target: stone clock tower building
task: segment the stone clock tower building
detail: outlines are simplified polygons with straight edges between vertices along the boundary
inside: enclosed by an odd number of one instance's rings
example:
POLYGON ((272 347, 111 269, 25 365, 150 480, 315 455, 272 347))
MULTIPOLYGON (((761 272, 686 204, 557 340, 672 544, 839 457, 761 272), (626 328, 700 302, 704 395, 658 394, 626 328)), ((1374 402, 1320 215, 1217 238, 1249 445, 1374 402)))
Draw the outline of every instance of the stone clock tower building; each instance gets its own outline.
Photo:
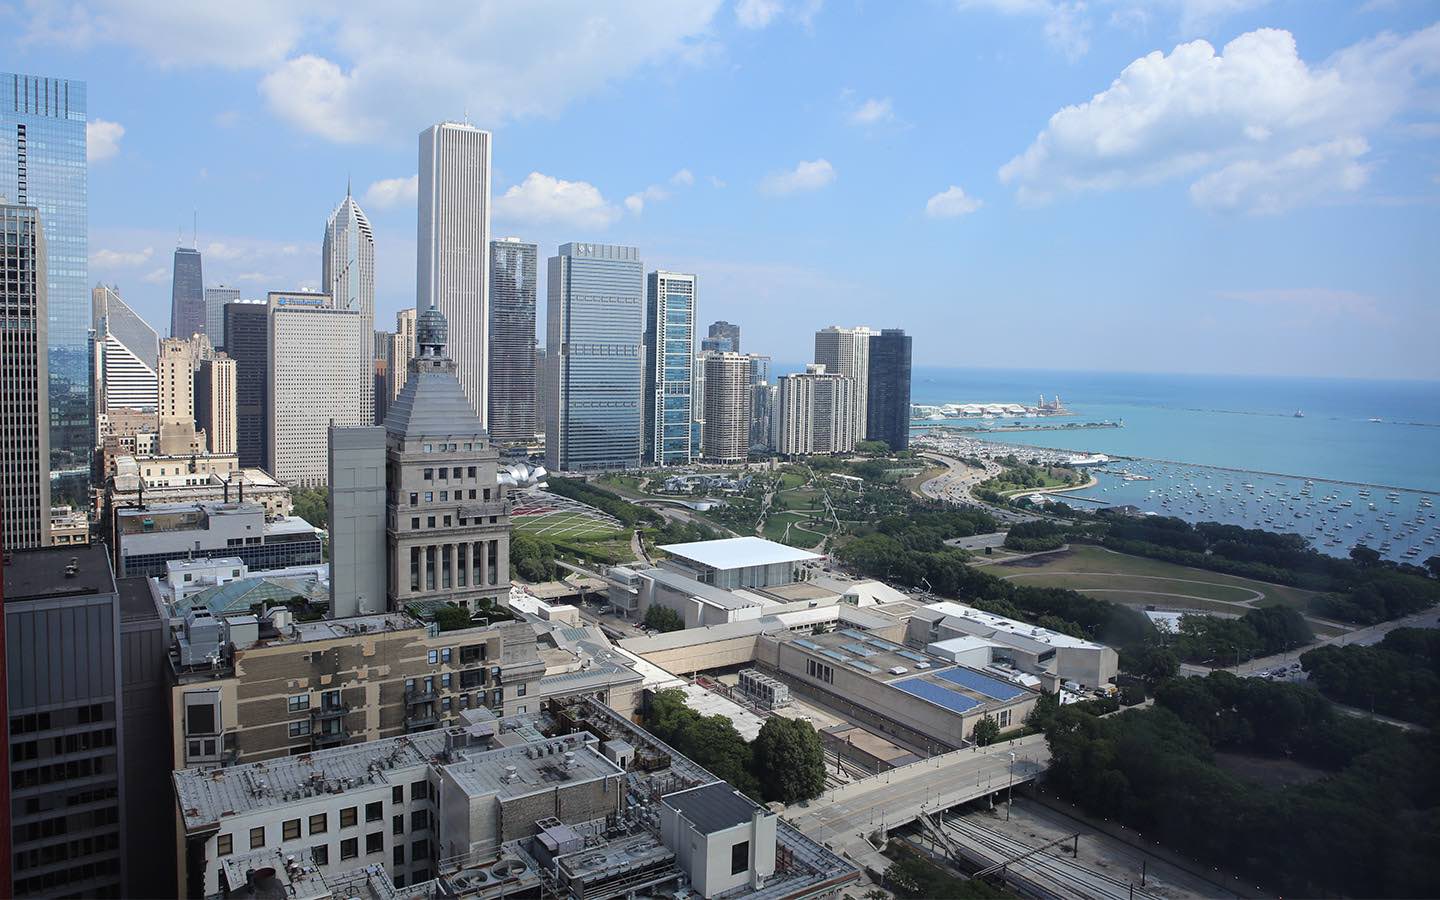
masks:
POLYGON ((416 349, 403 390, 391 406, 386 421, 388 595, 391 608, 402 609, 414 604, 430 609, 451 602, 473 611, 485 602, 499 603, 509 593, 509 544, 511 501, 508 487, 497 483, 498 452, 458 380, 456 364, 447 354, 447 321, 433 305, 422 312, 416 323, 416 349))

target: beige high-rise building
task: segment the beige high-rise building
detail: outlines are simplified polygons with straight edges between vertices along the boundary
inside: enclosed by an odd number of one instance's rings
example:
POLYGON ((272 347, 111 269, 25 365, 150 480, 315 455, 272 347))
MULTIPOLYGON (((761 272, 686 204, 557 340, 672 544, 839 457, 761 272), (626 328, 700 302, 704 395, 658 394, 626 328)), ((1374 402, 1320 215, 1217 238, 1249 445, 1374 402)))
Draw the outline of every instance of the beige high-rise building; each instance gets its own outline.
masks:
POLYGON ((221 351, 213 359, 201 361, 195 373, 195 395, 196 423, 207 435, 211 454, 237 454, 236 391, 236 362, 221 351))
POLYGON ((387 363, 391 400, 398 398, 407 380, 410 360, 415 356, 415 335, 417 312, 413 307, 398 311, 396 318, 396 330, 391 336, 387 363))
POLYGON ((778 452, 787 455, 803 455, 815 453, 839 453, 853 450, 856 438, 854 408, 855 380, 839 374, 827 372, 824 365, 808 365, 805 372, 780 377, 779 404, 778 452))
POLYGON ((51 544, 49 454, 49 388, 47 342, 48 326, 46 245, 39 212, 35 207, 0 204, 0 306, 5 316, 0 332, 0 521, 7 550, 44 547, 51 544))
POLYGON ((752 395, 750 383, 750 359, 736 352, 712 352, 705 355, 703 456, 707 461, 726 464, 743 463, 748 458, 752 395))
POLYGON ((850 328, 830 326, 817 332, 815 336, 814 362, 825 367, 827 373, 845 376, 852 379, 853 408, 851 429, 858 441, 866 434, 870 336, 878 334, 865 326, 850 328))
POLYGON ((196 365, 195 347, 190 340, 181 338, 166 338, 160 342, 158 369, 158 414, 159 454, 166 456, 182 456, 206 451, 203 437, 197 434, 195 425, 194 372, 196 365))

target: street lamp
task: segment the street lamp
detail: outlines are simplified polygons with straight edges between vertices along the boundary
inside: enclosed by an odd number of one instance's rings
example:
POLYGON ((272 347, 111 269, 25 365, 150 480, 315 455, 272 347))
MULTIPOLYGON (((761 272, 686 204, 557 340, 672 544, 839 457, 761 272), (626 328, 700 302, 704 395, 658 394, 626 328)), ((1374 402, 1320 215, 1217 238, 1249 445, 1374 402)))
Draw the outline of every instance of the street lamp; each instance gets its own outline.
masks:
POLYGON ((1016 755, 1012 750, 1009 754, 1009 779, 1007 787, 1006 820, 1010 821, 1010 811, 1013 795, 1013 787, 1014 767, 1016 759, 1016 755))

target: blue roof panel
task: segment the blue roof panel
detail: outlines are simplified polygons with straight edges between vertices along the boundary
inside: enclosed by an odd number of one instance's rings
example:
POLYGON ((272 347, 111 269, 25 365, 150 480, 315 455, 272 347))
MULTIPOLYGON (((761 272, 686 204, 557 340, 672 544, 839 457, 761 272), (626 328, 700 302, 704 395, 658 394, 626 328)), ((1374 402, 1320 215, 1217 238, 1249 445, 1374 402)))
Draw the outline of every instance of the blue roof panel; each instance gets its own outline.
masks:
POLYGON ((919 678, 908 678, 889 683, 905 692, 958 714, 962 714, 981 705, 980 701, 972 699, 947 688, 919 678))
POLYGON ((1010 700, 1025 694, 1025 689, 965 668, 955 668, 935 673, 941 678, 997 700, 1010 700))

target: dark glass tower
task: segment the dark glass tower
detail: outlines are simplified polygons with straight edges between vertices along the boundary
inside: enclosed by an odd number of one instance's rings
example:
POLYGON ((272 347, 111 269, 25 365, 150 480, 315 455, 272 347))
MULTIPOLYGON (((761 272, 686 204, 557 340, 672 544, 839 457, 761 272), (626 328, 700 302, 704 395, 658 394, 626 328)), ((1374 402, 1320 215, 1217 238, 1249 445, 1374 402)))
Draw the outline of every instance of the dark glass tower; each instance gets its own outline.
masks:
POLYGON ((908 449, 911 411, 911 356, 912 338, 899 329, 885 329, 880 334, 869 336, 868 402, 866 435, 867 439, 885 441, 893 451, 908 449))
POLYGON ((537 292, 538 245, 510 238, 491 242, 490 288, 488 432, 497 443, 531 443, 536 435, 536 376, 534 358, 537 292))
POLYGON ((225 333, 223 337, 227 355, 236 360, 236 431, 239 462, 242 467, 270 470, 271 462, 267 457, 266 423, 269 402, 268 373, 268 305, 261 301, 227 303, 224 310, 225 333))
POLYGON ((201 256, 197 249, 177 247, 174 254, 172 284, 172 303, 170 337, 188 338, 195 333, 206 333, 206 318, 201 256))
POLYGON ((713 323, 708 327, 707 340, 712 345, 701 349, 721 351, 741 352, 740 337, 740 326, 721 320, 713 323), (728 341, 728 344, 719 342, 728 341))

